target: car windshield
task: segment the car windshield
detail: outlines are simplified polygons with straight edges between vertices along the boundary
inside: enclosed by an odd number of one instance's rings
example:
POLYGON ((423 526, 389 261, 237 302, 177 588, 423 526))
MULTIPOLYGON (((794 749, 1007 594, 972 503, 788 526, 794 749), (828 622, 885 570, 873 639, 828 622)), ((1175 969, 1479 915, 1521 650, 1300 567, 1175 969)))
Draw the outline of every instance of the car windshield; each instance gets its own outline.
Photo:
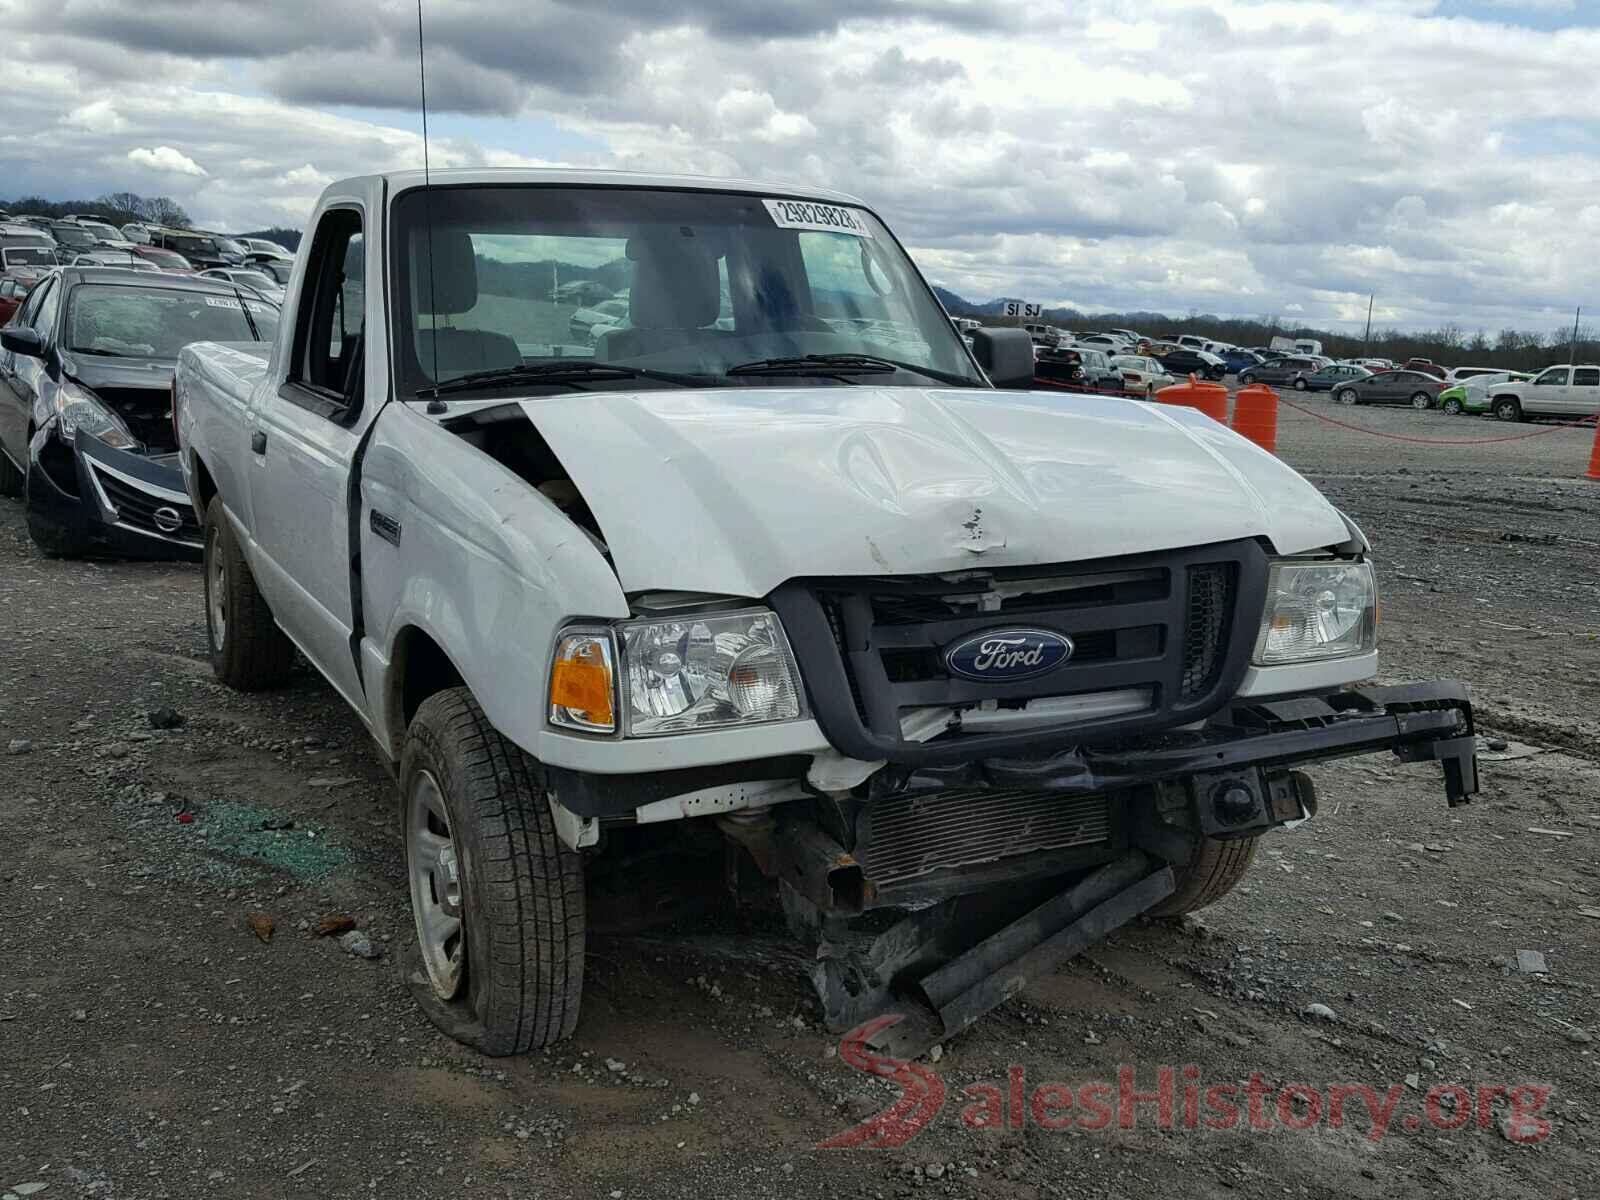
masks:
POLYGON ((229 278, 234 282, 254 288, 275 289, 277 285, 269 276, 257 271, 238 270, 229 273, 229 278))
POLYGON ((87 231, 98 239, 121 243, 127 241, 120 231, 109 225, 96 222, 79 222, 80 227, 87 231))
POLYGON ((216 255, 217 247, 210 239, 190 236, 180 236, 172 239, 173 248, 184 254, 195 254, 216 255))
POLYGON ((290 268, 289 264, 269 263, 263 263, 259 268, 263 273, 269 276, 280 286, 286 285, 290 276, 290 268))
POLYGON ((7 248, 0 252, 5 266, 9 267, 24 266, 51 266, 56 264, 55 254, 47 248, 27 246, 7 248))
POLYGON ((176 253, 155 248, 148 248, 140 252, 141 257, 161 267, 183 269, 187 270, 189 265, 186 259, 176 253))
MULTIPOLYGON (((184 346, 197 341, 255 341, 238 298, 219 294, 160 287, 100 285, 81 285, 70 294, 66 323, 66 347, 77 352, 110 356, 175 359, 184 346)), ((250 318, 263 341, 274 338, 279 314, 270 302, 248 299, 250 318)))
POLYGON ((571 387, 793 386, 891 382, 986 386, 961 339, 886 227, 864 209, 752 195, 699 191, 486 185, 406 192, 395 203, 393 254, 398 392, 410 396, 428 394, 437 383, 465 380, 452 391, 469 390, 481 374, 484 388, 571 387))
POLYGON ((57 225, 51 227, 51 231, 59 242, 66 245, 77 246, 91 246, 95 244, 96 240, 95 236, 81 227, 74 225, 57 225))

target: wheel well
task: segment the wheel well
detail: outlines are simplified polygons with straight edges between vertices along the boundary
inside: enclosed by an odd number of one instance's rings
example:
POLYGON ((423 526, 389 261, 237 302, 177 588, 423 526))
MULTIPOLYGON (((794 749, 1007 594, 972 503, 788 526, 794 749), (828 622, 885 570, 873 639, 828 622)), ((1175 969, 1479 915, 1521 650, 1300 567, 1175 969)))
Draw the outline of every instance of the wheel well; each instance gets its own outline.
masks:
POLYGON ((400 738, 423 702, 436 693, 465 684, 462 676, 443 649, 426 633, 415 627, 408 627, 399 634, 394 657, 394 668, 399 681, 399 696, 402 721, 399 728, 392 732, 400 738))
POLYGON ((193 458, 193 471, 196 489, 198 493, 202 515, 211 498, 216 494, 218 490, 210 473, 203 460, 196 454, 193 458))

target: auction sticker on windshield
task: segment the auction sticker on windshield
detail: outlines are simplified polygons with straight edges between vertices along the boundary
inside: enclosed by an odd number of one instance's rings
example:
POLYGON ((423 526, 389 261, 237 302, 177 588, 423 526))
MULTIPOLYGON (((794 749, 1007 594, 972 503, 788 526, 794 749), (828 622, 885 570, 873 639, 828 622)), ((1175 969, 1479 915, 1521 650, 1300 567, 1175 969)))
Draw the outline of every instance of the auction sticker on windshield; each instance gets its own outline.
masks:
MULTIPOLYGON (((242 307, 239 300, 216 297, 205 297, 205 304, 210 307, 238 310, 242 307)), ((250 301, 247 306, 251 312, 257 312, 271 315, 277 311, 269 304, 262 302, 250 301)))
POLYGON ((776 225, 782 228, 840 233, 867 238, 873 237, 870 226, 853 211, 844 207, 807 201, 764 199, 763 202, 776 225))

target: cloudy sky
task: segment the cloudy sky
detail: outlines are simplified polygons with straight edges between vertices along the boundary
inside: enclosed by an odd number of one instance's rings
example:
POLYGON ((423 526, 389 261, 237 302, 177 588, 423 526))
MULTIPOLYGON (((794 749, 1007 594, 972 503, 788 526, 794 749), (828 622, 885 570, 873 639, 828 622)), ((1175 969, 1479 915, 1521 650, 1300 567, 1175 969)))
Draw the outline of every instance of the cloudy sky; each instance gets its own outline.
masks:
MULTIPOLYGON (((975 299, 1006 295, 1101 310, 1213 311, 1359 329, 1371 291, 1384 325, 1555 329, 1578 303, 1600 308, 1594 253, 1600 214, 1600 0, 1218 0, 1209 4, 1130 0, 425 0, 433 165, 584 164, 724 174, 822 183, 864 196, 904 239, 929 277, 975 299)), ((336 176, 421 164, 414 0, 0 0, 0 195, 90 196, 115 189, 176 196, 201 224, 228 229, 303 222, 320 188, 336 176)))

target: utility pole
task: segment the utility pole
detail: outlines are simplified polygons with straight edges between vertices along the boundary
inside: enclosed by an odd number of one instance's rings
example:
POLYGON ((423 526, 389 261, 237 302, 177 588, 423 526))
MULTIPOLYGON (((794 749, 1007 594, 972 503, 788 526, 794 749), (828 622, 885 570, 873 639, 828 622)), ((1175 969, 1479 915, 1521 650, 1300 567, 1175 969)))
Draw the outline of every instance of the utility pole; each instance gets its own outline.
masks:
POLYGON ((1579 329, 1579 321, 1581 317, 1581 305, 1576 310, 1572 337, 1569 343, 1569 365, 1575 364, 1575 350, 1579 329))
POLYGON ((1366 327, 1364 335, 1364 356, 1370 356, 1370 340, 1371 322, 1375 293, 1369 295, 1369 307, 1366 322, 1366 327))

